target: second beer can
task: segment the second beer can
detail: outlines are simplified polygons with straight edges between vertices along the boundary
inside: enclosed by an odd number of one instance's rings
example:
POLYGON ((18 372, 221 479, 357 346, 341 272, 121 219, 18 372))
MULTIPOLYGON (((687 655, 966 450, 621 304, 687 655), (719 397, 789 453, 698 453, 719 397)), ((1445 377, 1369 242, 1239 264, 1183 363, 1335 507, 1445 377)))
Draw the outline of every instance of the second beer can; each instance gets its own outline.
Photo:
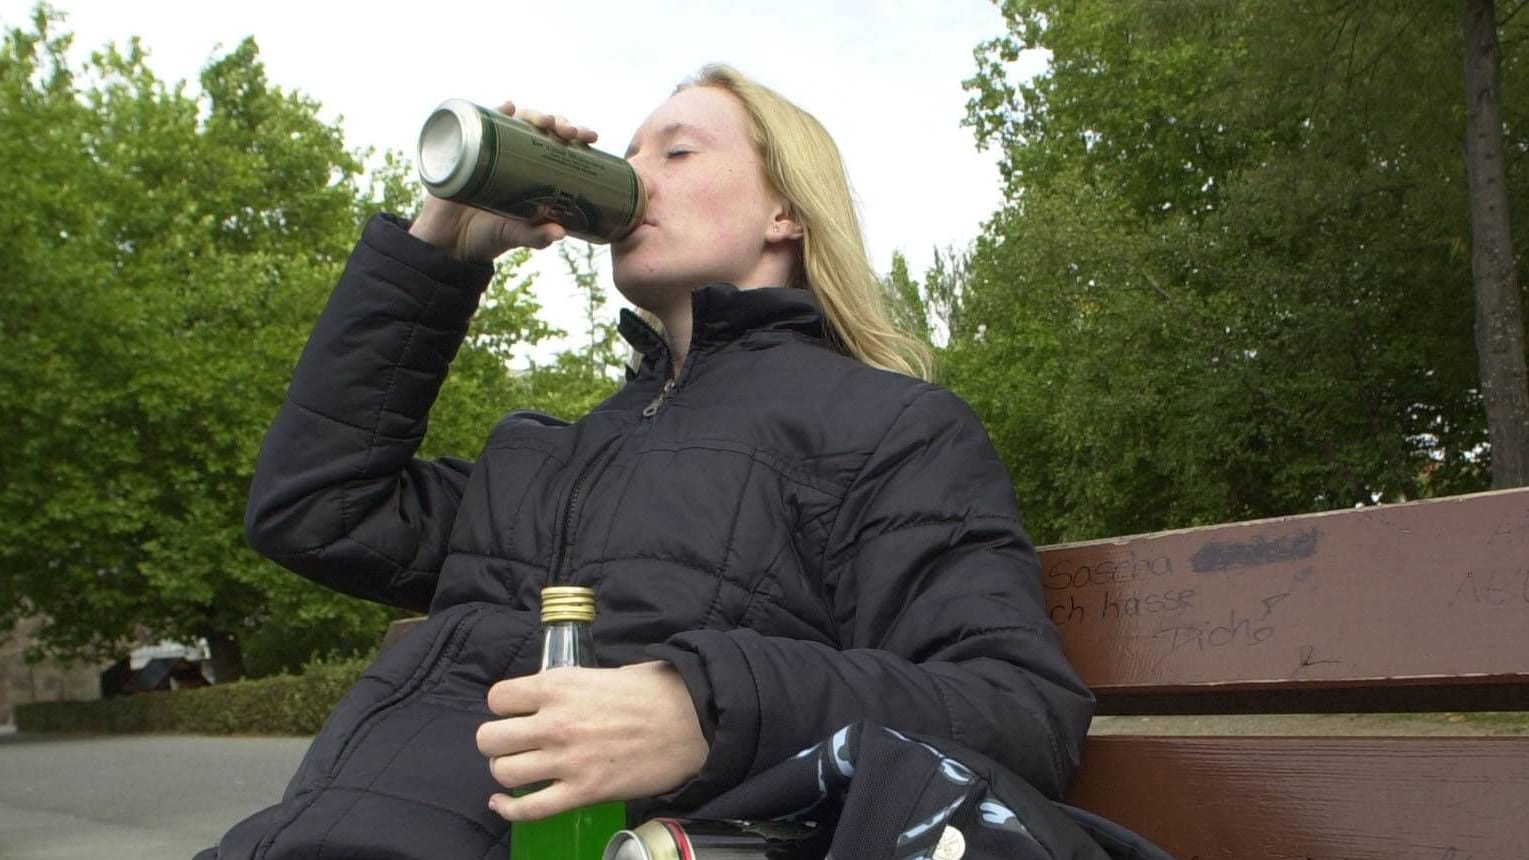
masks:
POLYGON ((825 834, 818 828, 808 824, 722 820, 688 820, 656 817, 632 829, 616 832, 607 845, 602 860, 821 860, 826 852, 825 834))
POLYGON ((534 223, 556 222, 570 234, 594 243, 618 240, 641 224, 647 198, 639 177, 625 160, 582 144, 565 142, 527 122, 460 99, 449 99, 434 110, 420 132, 418 169, 422 181, 432 195, 534 223))

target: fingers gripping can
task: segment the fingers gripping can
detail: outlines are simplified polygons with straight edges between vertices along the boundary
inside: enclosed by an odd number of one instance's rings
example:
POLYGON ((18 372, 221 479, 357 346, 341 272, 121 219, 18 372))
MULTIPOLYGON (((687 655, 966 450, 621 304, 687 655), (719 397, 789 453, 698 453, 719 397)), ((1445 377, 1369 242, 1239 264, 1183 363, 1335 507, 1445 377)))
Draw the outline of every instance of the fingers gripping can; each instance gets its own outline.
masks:
POLYGON ((621 238, 641 223, 647 199, 640 179, 627 161, 580 143, 568 143, 531 124, 462 99, 449 99, 434 110, 421 129, 418 161, 421 180, 432 195, 534 223, 558 222, 572 235, 600 244, 621 238))
POLYGON ((822 860, 826 851, 825 834, 812 825, 780 822, 757 822, 730 820, 692 820, 654 818, 632 829, 616 832, 607 845, 602 860, 822 860))

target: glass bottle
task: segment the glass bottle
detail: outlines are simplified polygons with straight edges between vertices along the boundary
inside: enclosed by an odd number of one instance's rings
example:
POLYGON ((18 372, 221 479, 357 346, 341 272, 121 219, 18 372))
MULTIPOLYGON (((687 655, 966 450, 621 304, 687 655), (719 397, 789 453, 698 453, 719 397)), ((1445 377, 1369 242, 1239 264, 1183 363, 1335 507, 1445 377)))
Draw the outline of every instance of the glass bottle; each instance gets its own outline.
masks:
MULTIPOLYGON (((515 822, 511 829, 511 860, 600 860, 609 839, 626 826, 625 804, 620 802, 607 802, 564 812, 541 820, 515 822)), ((591 627, 595 616, 594 590, 586 587, 563 586, 543 588, 542 596, 543 645, 540 671, 565 667, 596 667, 591 627)), ((518 795, 536 790, 539 786, 529 786, 513 791, 518 795)))

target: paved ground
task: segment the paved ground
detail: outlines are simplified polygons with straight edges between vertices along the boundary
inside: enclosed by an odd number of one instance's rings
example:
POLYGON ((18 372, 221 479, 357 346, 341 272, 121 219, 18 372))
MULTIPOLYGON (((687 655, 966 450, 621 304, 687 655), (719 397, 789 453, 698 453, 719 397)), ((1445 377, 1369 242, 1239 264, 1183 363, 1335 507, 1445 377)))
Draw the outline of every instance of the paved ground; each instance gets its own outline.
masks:
MULTIPOLYGON (((241 738, 186 736, 129 736, 84 738, 17 735, 0 731, 0 860, 188 860, 197 851, 213 844, 234 822, 276 801, 309 743, 306 738, 241 738)), ((1200 734, 1204 733, 1346 735, 1387 734, 1465 735, 1529 733, 1529 716, 1488 714, 1415 717, 1342 715, 1267 717, 1108 717, 1095 720, 1096 733, 1200 734)))
POLYGON ((213 844, 231 825, 251 813, 278 800, 309 742, 302 738, 239 738, 184 736, 131 736, 88 738, 39 737, 0 733, 0 860, 87 860, 92 857, 119 860, 188 860, 197 851, 213 844))

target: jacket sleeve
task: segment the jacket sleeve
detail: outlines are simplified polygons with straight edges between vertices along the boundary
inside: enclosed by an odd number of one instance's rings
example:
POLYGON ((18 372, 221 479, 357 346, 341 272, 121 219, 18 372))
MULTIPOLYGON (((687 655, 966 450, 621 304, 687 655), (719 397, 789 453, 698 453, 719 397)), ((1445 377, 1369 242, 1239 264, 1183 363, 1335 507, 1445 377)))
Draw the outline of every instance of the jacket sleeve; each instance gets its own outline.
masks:
POLYGON ((1060 797, 1077 766, 1095 699, 1062 654, 1058 634, 1046 614, 1036 553, 1021 525, 1009 478, 977 417, 952 393, 928 386, 905 408, 860 470, 837 514, 824 562, 826 590, 842 650, 811 642, 767 637, 748 630, 686 632, 663 644, 654 655, 677 665, 691 692, 712 750, 699 777, 665 800, 681 807, 693 805, 792 755, 854 721, 866 719, 900 730, 950 738, 996 759, 1051 797, 1060 797))
POLYGON ((262 443, 246 513, 246 536, 256 550, 310 579, 349 594, 418 611, 428 608, 470 463, 448 458, 428 462, 413 457, 427 429, 428 415, 492 272, 491 266, 462 263, 407 234, 404 224, 389 215, 370 220, 298 363, 284 403, 262 443))

